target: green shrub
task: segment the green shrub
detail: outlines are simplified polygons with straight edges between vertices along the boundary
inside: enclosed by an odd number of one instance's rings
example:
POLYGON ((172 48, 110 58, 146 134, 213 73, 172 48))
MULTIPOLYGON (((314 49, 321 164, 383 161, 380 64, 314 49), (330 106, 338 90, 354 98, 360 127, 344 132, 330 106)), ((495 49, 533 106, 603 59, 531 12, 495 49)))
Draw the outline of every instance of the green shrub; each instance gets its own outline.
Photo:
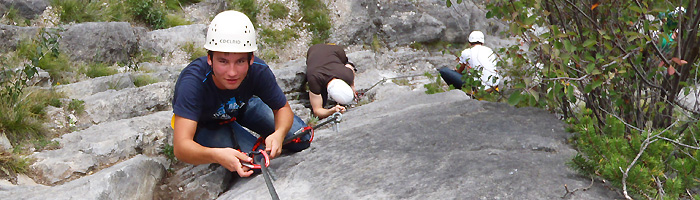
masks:
POLYGON ((617 187, 622 187, 623 171, 627 169, 638 154, 640 157, 630 170, 626 179, 626 184, 632 196, 637 198, 650 197, 660 197, 657 188, 657 182, 662 184, 666 197, 687 198, 686 188, 696 188, 700 186, 700 161, 697 160, 698 150, 691 148, 679 146, 675 146, 673 141, 689 144, 696 142, 696 138, 700 137, 700 123, 688 124, 688 126, 674 126, 670 130, 646 131, 633 131, 626 133, 626 126, 618 119, 609 115, 604 121, 608 124, 602 128, 606 134, 599 134, 595 125, 597 120, 590 109, 585 109, 579 117, 579 121, 569 120, 570 125, 577 134, 573 139, 574 144, 580 152, 567 164, 574 169, 585 175, 600 175, 617 187), (669 139, 668 140, 655 137, 656 135, 669 139), (646 139, 651 136, 650 140, 646 139))
POLYGON ((284 30, 276 30, 269 28, 262 28, 262 32, 261 30, 259 34, 261 37, 263 42, 264 42, 269 45, 278 46, 276 47, 282 46, 287 42, 293 39, 295 39, 299 37, 295 30, 288 28, 282 29, 284 30))
POLYGON ((21 16, 18 12, 19 12, 16 8, 12 7, 6 9, 4 13, 0 13, 0 16, 2 16, 2 21, 5 22, 10 25, 23 26, 27 26, 30 24, 29 20, 21 16))
POLYGON ((331 22, 330 23, 329 11, 325 4, 319 0, 299 0, 299 6, 301 11, 303 15, 303 21, 309 24, 306 28, 313 33, 314 37, 312 40, 312 44, 326 43, 327 40, 330 36, 331 22))
POLYGON ((163 148, 162 153, 164 155, 172 162, 176 161, 177 159, 175 155, 174 154, 174 148, 173 146, 169 144, 165 144, 163 148))
POLYGON ((104 21, 101 12, 101 1, 81 0, 51 0, 51 5, 57 8, 59 15, 59 20, 64 23, 76 22, 74 23, 91 22, 104 21))
POLYGON ((170 9, 171 10, 180 10, 182 6, 201 2, 201 0, 164 0, 162 1, 166 8, 170 9))
POLYGON ((58 141, 51 140, 44 137, 43 137, 36 140, 32 141, 32 143, 35 149, 40 150, 47 150, 56 149, 60 147, 60 145, 58 141))
POLYGON ((142 22, 148 25, 154 29, 158 29, 167 28, 166 23, 166 17, 167 13, 164 7, 158 1, 154 0, 127 0, 126 3, 128 8, 130 12, 134 17, 135 20, 142 22))
POLYGON ((289 13, 289 9, 282 3, 277 2, 273 2, 268 5, 269 9, 270 9, 269 14, 270 15, 272 19, 283 19, 287 17, 289 13))
POLYGON ((137 87, 139 87, 147 85, 154 83, 157 83, 159 80, 156 78, 152 77, 148 75, 139 75, 135 77, 134 81, 134 85, 137 87))
POLYGON ((207 50, 202 47, 198 45, 194 45, 196 44, 193 42, 187 42, 183 44, 179 47, 187 54, 189 60, 191 61, 203 56, 206 56, 207 50))
POLYGON ((165 19, 165 25, 164 23, 165 28, 191 24, 191 22, 190 22, 179 15, 171 14, 166 14, 165 19))
POLYGON ((38 89, 29 91, 27 97, 23 99, 27 104, 31 113, 36 115, 43 116, 46 114, 45 108, 50 105, 56 107, 60 107, 61 103, 60 99, 65 97, 64 95, 55 91, 56 90, 49 90, 38 89))
POLYGON ((91 64, 87 64, 84 74, 88 77, 93 78, 112 75, 117 73, 118 71, 110 66, 104 63, 89 63, 91 64))
POLYGON ((255 0, 227 0, 229 3, 229 10, 231 9, 239 11, 247 15, 255 27, 257 24, 257 18, 256 20, 257 15, 260 11, 260 10, 255 0))
POLYGON ((84 104, 85 102, 81 100, 77 99, 71 99, 71 101, 68 106, 68 110, 73 111, 74 111, 75 114, 80 114, 84 112, 85 110, 84 104))
MULTIPOLYGON (((442 80, 440 75, 434 76, 431 74, 427 72, 424 75, 429 79, 433 79, 436 81, 426 84, 424 84, 424 88, 426 88, 425 94, 432 94, 444 92, 446 91, 442 88, 442 80)), ((450 86, 451 88, 449 89, 455 89, 450 86)))
POLYGON ((36 103, 28 99, 23 99, 14 103, 7 101, 0 102, 0 112, 4 113, 0 117, 0 130, 2 130, 13 144, 30 139, 35 139, 41 137, 41 132, 44 131, 43 123, 43 119, 40 114, 32 113, 38 109, 32 107, 36 103))
POLYGON ((8 172, 16 174, 19 173, 27 173, 32 162, 31 158, 25 157, 21 157, 21 156, 8 153, 0 153, 0 172, 6 173, 5 176, 9 176, 12 174, 6 174, 8 172))

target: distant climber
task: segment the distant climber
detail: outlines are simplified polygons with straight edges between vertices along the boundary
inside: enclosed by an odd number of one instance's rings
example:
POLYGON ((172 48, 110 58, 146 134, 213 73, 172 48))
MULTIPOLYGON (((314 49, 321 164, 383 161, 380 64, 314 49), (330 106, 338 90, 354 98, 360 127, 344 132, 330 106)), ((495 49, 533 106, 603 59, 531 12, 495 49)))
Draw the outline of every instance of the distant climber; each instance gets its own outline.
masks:
POLYGON ((255 132, 264 138, 265 151, 272 157, 278 156, 283 148, 293 151, 300 151, 309 147, 309 135, 302 137, 302 142, 283 145, 283 140, 307 125, 300 118, 294 115, 286 98, 276 81, 275 76, 263 60, 254 56, 253 52, 257 50, 255 29, 249 18, 243 13, 236 11, 225 11, 216 15, 208 27, 204 48, 208 50, 208 55, 194 60, 182 71, 176 83, 173 100, 174 153, 179 160, 193 164, 218 163, 230 171, 235 172, 242 177, 253 175, 253 170, 243 165, 242 162, 250 163, 253 159, 243 152, 252 152, 257 139, 243 127, 255 132))
POLYGON ((502 79, 496 68, 496 56, 491 48, 484 46, 485 40, 484 34, 480 31, 473 31, 469 36, 468 40, 472 48, 468 48, 462 51, 460 56, 455 60, 459 62, 459 67, 455 70, 445 67, 439 69, 440 75, 447 84, 453 86, 457 89, 462 89, 465 83, 466 82, 462 80, 463 74, 468 73, 468 69, 473 68, 482 73, 479 79, 487 91, 497 89, 499 81, 502 79))
POLYGON ((344 113, 346 109, 345 105, 352 103, 356 95, 354 84, 354 80, 356 69, 354 64, 349 62, 345 52, 342 46, 330 44, 316 44, 309 48, 306 61, 307 67, 306 73, 309 90, 309 97, 312 108, 313 114, 322 119, 327 117, 336 112, 344 113), (328 96, 338 104, 326 109, 325 107, 328 103, 328 96))

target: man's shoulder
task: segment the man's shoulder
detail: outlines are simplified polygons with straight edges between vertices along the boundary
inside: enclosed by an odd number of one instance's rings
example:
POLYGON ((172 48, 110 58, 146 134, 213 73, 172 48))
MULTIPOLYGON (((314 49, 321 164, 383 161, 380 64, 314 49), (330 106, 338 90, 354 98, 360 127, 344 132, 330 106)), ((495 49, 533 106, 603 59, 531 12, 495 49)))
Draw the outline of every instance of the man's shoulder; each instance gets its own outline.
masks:
POLYGON ((474 49, 475 51, 484 52, 491 52, 492 54, 493 50, 491 48, 483 45, 479 45, 474 47, 476 49, 474 49))

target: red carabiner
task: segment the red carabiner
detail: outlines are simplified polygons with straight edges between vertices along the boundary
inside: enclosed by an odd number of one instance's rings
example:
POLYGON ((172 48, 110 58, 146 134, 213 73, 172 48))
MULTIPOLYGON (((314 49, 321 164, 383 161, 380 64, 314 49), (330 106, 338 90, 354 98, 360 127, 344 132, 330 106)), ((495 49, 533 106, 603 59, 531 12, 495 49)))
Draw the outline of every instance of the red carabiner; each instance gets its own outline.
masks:
POLYGON ((266 152, 266 151, 261 149, 261 150, 258 151, 264 156, 265 166, 265 167, 269 167, 269 165, 270 161, 269 156, 266 152))

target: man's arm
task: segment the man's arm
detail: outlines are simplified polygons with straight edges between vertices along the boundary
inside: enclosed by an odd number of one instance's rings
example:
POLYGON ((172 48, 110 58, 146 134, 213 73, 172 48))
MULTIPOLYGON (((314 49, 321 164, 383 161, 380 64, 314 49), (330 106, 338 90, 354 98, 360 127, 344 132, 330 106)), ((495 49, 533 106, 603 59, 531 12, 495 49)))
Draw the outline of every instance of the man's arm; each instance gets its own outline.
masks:
POLYGON ((287 134, 292 126, 294 119, 294 114, 288 102, 281 108, 273 111, 275 124, 275 131, 265 139, 266 151, 270 151, 270 156, 273 158, 280 154, 282 149, 283 142, 287 134))
POLYGON ((345 111, 345 107, 338 105, 335 106, 329 109, 327 109, 323 108, 323 99, 322 95, 309 92, 309 96, 311 107, 312 105, 312 110, 314 114, 315 115, 321 119, 325 118, 331 115, 336 112, 339 112, 344 113, 345 111))
POLYGON ((252 159, 243 153, 231 148, 211 148, 202 146, 194 141, 194 137, 197 126, 197 122, 174 114, 174 136, 173 140, 175 157, 184 162, 197 165, 200 164, 216 163, 220 164, 230 171, 235 171, 242 177, 246 177, 252 175, 253 171, 246 167, 241 165, 241 160, 251 163, 252 159))
POLYGON ((464 74, 465 69, 469 68, 468 67, 468 65, 463 63, 459 63, 459 66, 456 71, 461 74, 464 74))

